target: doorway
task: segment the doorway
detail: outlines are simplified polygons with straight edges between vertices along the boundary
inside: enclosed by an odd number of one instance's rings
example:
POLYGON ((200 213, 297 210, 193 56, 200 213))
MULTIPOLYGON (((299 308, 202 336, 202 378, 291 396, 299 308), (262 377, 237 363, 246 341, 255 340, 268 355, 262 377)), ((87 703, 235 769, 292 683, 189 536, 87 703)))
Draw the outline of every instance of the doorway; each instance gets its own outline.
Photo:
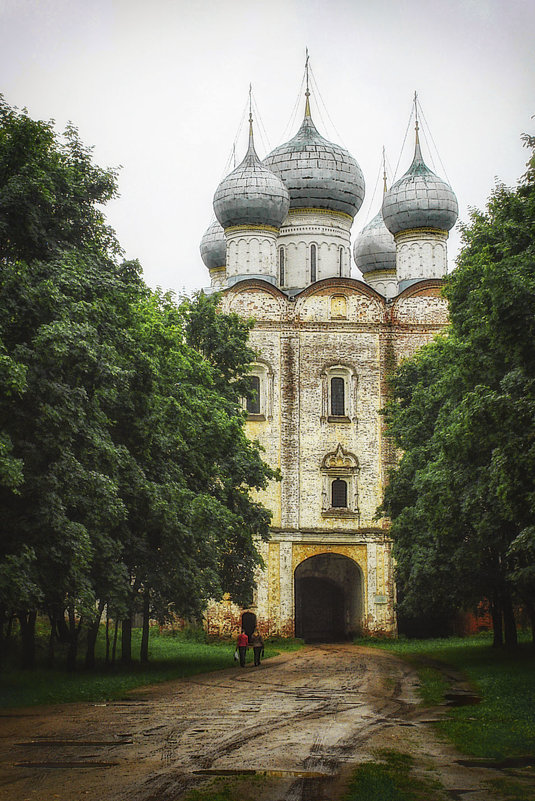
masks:
POLYGON ((305 560, 296 568, 294 576, 295 592, 295 634, 309 642, 329 642, 349 639, 359 634, 362 628, 362 576, 360 568, 352 559, 342 555, 329 553, 311 557, 305 560))

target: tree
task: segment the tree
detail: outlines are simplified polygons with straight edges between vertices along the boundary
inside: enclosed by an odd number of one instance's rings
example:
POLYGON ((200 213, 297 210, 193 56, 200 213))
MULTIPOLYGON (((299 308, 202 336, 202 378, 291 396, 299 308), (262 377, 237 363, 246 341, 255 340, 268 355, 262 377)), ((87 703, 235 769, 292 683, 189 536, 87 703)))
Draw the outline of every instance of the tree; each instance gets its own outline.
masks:
MULTIPOLYGON (((535 590, 532 567, 534 550, 533 525, 535 462, 535 361, 532 344, 535 333, 535 160, 532 154, 526 175, 515 190, 498 185, 489 201, 486 212, 471 211, 471 223, 463 228, 464 245, 455 271, 447 278, 445 292, 450 304, 450 325, 446 335, 420 351, 411 361, 400 365, 392 381, 393 399, 385 411, 389 429, 403 455, 387 489, 382 509, 391 516, 401 602, 400 612, 414 617, 426 611, 435 617, 484 598, 491 600, 496 644, 501 642, 503 620, 506 643, 514 646, 516 636, 512 603, 517 596, 533 611, 535 590)), ((535 142, 528 137, 526 142, 532 149, 535 142)))
MULTIPOLYGON (((254 570, 261 561, 254 541, 267 537, 270 514, 250 497, 250 488, 263 489, 275 473, 262 461, 259 446, 247 440, 244 431, 244 416, 236 386, 253 355, 246 344, 249 327, 235 316, 219 315, 215 321, 216 301, 201 295, 178 306, 171 295, 153 294, 139 310, 139 319, 133 339, 136 382, 142 382, 143 393, 135 392, 118 417, 118 436, 136 461, 124 484, 128 508, 136 511, 127 520, 123 537, 131 582, 130 612, 141 597, 147 632, 149 615, 163 622, 173 615, 199 617, 209 598, 220 598, 226 591, 238 602, 247 603, 254 583, 254 570), (224 364, 209 359, 188 344, 190 325, 193 318, 198 341, 206 341, 215 324, 222 326, 217 345, 225 351, 224 364)), ((123 629, 124 659, 129 660, 129 616, 123 629)), ((142 643, 142 658, 147 656, 147 633, 142 643)))
POLYGON ((146 621, 141 658, 148 658, 148 615, 164 620, 175 614, 199 616, 207 600, 227 592, 243 603, 253 587, 254 569, 261 561, 254 542, 268 534, 269 513, 250 497, 250 490, 263 488, 275 474, 262 460, 259 446, 246 440, 240 399, 249 362, 254 355, 247 345, 249 326, 234 316, 218 315, 214 301, 201 296, 178 305, 170 294, 154 293, 143 283, 137 262, 119 263, 120 248, 99 207, 116 193, 115 171, 96 167, 71 125, 61 139, 49 123, 34 121, 0 101, 0 333, 0 609, 4 634, 15 612, 21 624, 25 666, 33 663, 36 612, 45 610, 50 620, 50 660, 58 637, 68 642, 68 665, 74 668, 81 634, 87 636, 86 665, 93 665, 95 641, 103 608, 123 617, 123 656, 129 660, 131 614, 141 603, 146 621))

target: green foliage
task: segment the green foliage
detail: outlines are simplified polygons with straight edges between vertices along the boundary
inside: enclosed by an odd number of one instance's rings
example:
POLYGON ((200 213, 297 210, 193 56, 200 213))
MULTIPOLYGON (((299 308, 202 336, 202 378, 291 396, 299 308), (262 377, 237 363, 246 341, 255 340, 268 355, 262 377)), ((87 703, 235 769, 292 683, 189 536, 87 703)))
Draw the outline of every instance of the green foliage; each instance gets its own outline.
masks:
MULTIPOLYGON (((84 670, 81 658, 76 672, 46 666, 47 656, 47 627, 43 624, 38 626, 36 670, 24 672, 17 668, 18 658, 17 640, 11 641, 11 651, 0 674, 0 707, 13 707, 86 701, 98 701, 118 699, 131 689, 206 672, 236 667, 234 660, 235 640, 213 640, 206 642, 201 629, 195 637, 191 629, 184 632, 152 629, 150 640, 150 665, 137 664, 105 664, 105 626, 100 626, 96 644, 96 664, 94 670, 84 670)), ((295 650, 299 645, 282 643, 276 647, 266 644, 265 658, 269 658, 287 650, 295 650)), ((141 644, 141 629, 134 629, 132 637, 133 652, 138 655, 141 644)))
MULTIPOLYGON (((425 613, 438 620, 485 597, 491 600, 496 614, 510 614, 512 589, 532 612, 535 608, 533 512, 535 479, 535 357, 532 345, 535 335, 535 173, 532 155, 525 178, 515 190, 497 185, 485 213, 472 210, 470 225, 462 227, 464 244, 456 270, 447 278, 445 292, 450 304, 450 326, 446 334, 419 352, 412 360, 400 364, 392 380, 392 400, 385 411, 390 434, 404 453, 398 468, 393 472, 381 511, 391 517, 400 596, 400 614, 415 618, 425 613)), ((528 138, 527 144, 533 148, 535 141, 528 138)))
POLYGON ((373 646, 396 653, 413 662, 418 671, 421 683, 420 692, 425 703, 437 704, 442 701, 440 691, 447 691, 448 685, 439 669, 430 667, 429 660, 455 668, 458 673, 467 677, 477 693, 483 697, 480 704, 449 709, 446 717, 434 725, 462 752, 479 758, 500 759, 535 753, 535 651, 526 641, 515 651, 498 651, 492 648, 492 636, 487 633, 465 638, 456 637, 422 640, 377 641, 373 646))
POLYGON ((250 495, 277 476, 262 460, 260 446, 246 439, 239 390, 254 354, 246 345, 250 325, 233 315, 218 314, 214 300, 201 296, 178 304, 171 293, 152 292, 144 283, 137 262, 118 263, 120 251, 113 232, 105 224, 100 205, 116 194, 115 172, 95 167, 72 126, 59 138, 50 122, 37 122, 0 101, 0 572, 0 635, 8 631, 13 614, 19 617, 27 646, 25 662, 31 664, 33 631, 37 608, 49 616, 51 623, 50 659, 57 639, 70 641, 69 665, 75 667, 78 640, 87 626, 88 664, 94 659, 93 649, 100 616, 105 607, 112 616, 128 618, 137 610, 162 622, 177 614, 198 619, 208 598, 228 592, 237 603, 248 603, 260 557, 254 543, 268 536, 270 514, 250 495))
POLYGON ((392 750, 386 750, 379 753, 380 761, 363 763, 355 770, 347 792, 344 796, 343 801, 429 801, 440 798, 439 785, 434 781, 416 776, 412 771, 414 761, 411 756, 392 750))
POLYGON ((113 230, 105 225, 103 214, 99 206, 117 195, 116 170, 102 169, 92 164, 91 151, 80 142, 77 131, 71 124, 61 138, 54 131, 53 122, 34 121, 23 111, 10 107, 0 94, 0 262, 7 258, 27 261, 48 259, 67 249, 78 248, 99 255, 117 255, 120 251, 113 230))

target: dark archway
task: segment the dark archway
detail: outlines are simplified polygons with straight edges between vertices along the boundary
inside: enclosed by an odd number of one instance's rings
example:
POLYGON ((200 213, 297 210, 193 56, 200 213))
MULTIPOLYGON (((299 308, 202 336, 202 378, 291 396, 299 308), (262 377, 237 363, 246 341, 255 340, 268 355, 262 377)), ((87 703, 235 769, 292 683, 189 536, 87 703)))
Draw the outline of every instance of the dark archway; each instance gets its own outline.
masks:
POLYGON ((329 553, 311 557, 300 564, 295 571, 295 634, 309 642, 325 642, 348 639, 358 634, 362 627, 362 575, 360 569, 354 561, 342 555, 329 553))
POLYGON ((248 637, 251 637, 256 627, 257 623, 257 619, 255 614, 251 612, 243 612, 241 620, 242 630, 246 633, 248 637))

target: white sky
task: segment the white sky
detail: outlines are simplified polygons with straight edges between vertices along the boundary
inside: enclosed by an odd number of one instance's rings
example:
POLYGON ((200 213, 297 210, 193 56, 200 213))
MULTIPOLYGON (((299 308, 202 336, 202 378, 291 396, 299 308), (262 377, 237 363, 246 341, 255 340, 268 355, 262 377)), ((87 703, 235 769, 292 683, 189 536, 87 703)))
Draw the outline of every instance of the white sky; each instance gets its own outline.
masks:
MULTIPOLYGON (((121 197, 107 207, 107 216, 129 258, 140 258, 148 284, 182 292, 209 285, 209 276, 199 256, 199 242, 212 217, 212 196, 223 175, 246 104, 249 82, 272 148, 293 136, 303 116, 303 99, 293 128, 286 130, 301 86, 306 45, 315 78, 336 130, 322 121, 313 95, 312 114, 320 133, 346 147, 361 165, 367 182, 366 198, 353 226, 353 237, 379 209, 379 193, 370 207, 384 144, 392 170, 397 166, 415 89, 460 207, 460 219, 467 221, 468 206, 483 207, 497 177, 512 186, 524 171, 528 152, 521 146, 520 133, 534 131, 535 97, 535 2, 531 0, 221 0, 0 0, 0 88, 9 104, 27 108, 33 118, 54 119, 61 131, 69 119, 76 125, 85 144, 94 146, 95 161, 102 166, 122 166, 119 181, 121 197)), ((409 165, 412 154, 412 133, 396 176, 400 177, 409 165)), ((424 145, 424 159, 443 178, 443 167, 424 145)), ((245 126, 237 146, 238 162, 245 155, 245 126)), ((458 249, 458 234, 451 232, 450 262, 458 249)), ((256 141, 260 158, 268 153, 258 133, 256 141)))

